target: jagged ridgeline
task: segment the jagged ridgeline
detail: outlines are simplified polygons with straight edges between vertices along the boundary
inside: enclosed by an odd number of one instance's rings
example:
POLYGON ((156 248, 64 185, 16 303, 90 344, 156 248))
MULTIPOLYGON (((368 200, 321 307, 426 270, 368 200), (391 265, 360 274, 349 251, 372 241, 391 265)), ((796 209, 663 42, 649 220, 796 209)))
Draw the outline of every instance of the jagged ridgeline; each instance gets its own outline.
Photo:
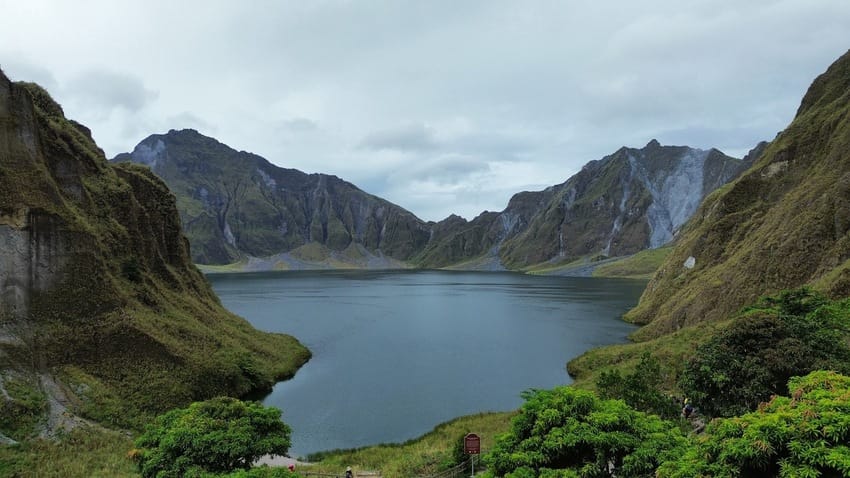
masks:
POLYGON ((850 55, 848 51, 815 80, 804 97, 792 123, 774 139, 751 168, 739 178, 708 197, 685 228, 675 247, 649 284, 638 306, 626 316, 634 322, 650 324, 638 333, 638 338, 650 338, 699 322, 724 318, 762 295, 810 284, 834 297, 850 296, 850 55))
POLYGON ((29 83, 13 83, 0 71, 0 383, 39 383, 37 377, 60 380, 62 400, 78 413, 109 422, 133 425, 140 416, 219 394, 238 395, 269 387, 275 380, 290 376, 310 355, 293 337, 256 331, 246 321, 224 310, 202 275, 190 262, 188 241, 183 237, 173 194, 149 169, 133 164, 109 164, 85 127, 64 117, 61 107, 39 86, 29 83))
POLYGON ((308 260, 328 257, 331 251, 346 252, 339 259, 362 260, 366 266, 370 261, 384 267, 398 266, 397 261, 409 260, 429 239, 428 226, 411 213, 389 202, 366 193, 355 186, 334 176, 319 174, 306 174, 298 170, 279 168, 258 155, 235 150, 194 130, 188 129, 147 137, 131 153, 116 155, 115 162, 134 162, 147 165, 169 185, 176 195, 186 234, 192 243, 193 259, 199 264, 227 264, 247 257, 268 257, 312 244, 325 250, 301 250, 301 256, 308 260))
POLYGON ((253 268, 284 268, 320 265, 330 267, 434 267, 457 266, 469 269, 524 269, 534 265, 566 263, 584 257, 624 256, 665 244, 696 209, 703 197, 741 172, 749 163, 727 156, 714 149, 706 151, 682 146, 662 146, 654 140, 642 149, 622 148, 611 156, 590 163, 564 183, 536 192, 517 193, 502 212, 485 212, 470 221, 453 215, 439 222, 425 222, 400 207, 365 192, 333 175, 313 174, 278 167, 259 156, 231 148, 193 130, 172 131, 162 135, 152 135, 137 145, 133 152, 117 155, 114 162, 133 162, 149 166, 175 193, 186 233, 192 244, 193 260, 200 264, 225 264, 249 259, 253 268))

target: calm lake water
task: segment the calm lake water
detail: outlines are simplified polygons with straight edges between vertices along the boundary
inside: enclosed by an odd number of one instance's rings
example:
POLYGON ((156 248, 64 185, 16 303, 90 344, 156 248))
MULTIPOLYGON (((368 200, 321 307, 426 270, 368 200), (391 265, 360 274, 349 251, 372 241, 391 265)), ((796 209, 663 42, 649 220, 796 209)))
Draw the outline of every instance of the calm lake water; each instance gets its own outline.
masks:
POLYGON ((477 412, 514 410, 521 405, 520 392, 530 388, 549 388, 572 381, 565 371, 566 361, 595 346, 623 342, 634 327, 619 320, 620 315, 636 304, 645 281, 587 278, 542 277, 508 273, 426 271, 406 272, 276 272, 209 275, 210 281, 226 307, 250 321, 258 329, 293 334, 313 352, 313 358, 289 381, 277 384, 263 403, 283 409, 283 420, 293 428, 292 456, 300 456, 317 451, 403 441, 422 435, 448 419, 477 412))

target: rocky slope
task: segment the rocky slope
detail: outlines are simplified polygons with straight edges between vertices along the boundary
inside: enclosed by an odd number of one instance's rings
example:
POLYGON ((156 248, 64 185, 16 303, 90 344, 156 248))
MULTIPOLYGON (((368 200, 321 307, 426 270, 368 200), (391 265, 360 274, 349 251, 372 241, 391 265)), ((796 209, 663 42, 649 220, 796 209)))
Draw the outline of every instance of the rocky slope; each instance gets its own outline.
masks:
MULTIPOLYGON (((259 332, 223 308, 206 281, 190 261, 188 243, 183 235, 173 196, 162 181, 145 168, 130 164, 110 166, 85 127, 65 118, 61 107, 38 85, 12 82, 0 71, 0 406, 3 410, 0 433, 26 435, 34 431, 5 419, 17 416, 5 412, 43 402, 53 418, 70 415, 56 412, 57 407, 111 424, 137 426, 139 417, 194 400, 222 394, 241 394, 270 386, 275 380, 292 374, 310 355, 293 337, 259 332)), ((62 420, 50 420, 46 428, 62 427, 62 420)))
POLYGON ((242 269, 354 267, 402 267, 406 264, 421 267, 455 267, 492 270, 525 268, 544 262, 567 262, 584 256, 621 256, 666 244, 707 193, 739 174, 747 164, 714 150, 703 151, 685 147, 662 146, 655 140, 642 149, 623 148, 611 156, 587 164, 581 172, 564 183, 541 191, 517 193, 502 212, 485 212, 470 221, 453 215, 437 223, 422 221, 404 209, 366 193, 337 177, 279 168, 257 155, 236 151, 191 129, 147 137, 130 153, 118 155, 114 161, 147 164, 175 193, 186 233, 192 243, 193 259, 200 264, 225 264, 242 260, 242 269))
POLYGON ((650 324, 639 331, 638 338, 651 338, 695 323, 723 318, 762 295, 807 284, 818 287, 833 296, 844 297, 850 294, 850 55, 848 51, 812 83, 792 123, 772 141, 752 167, 738 179, 708 197, 685 228, 675 247, 648 286, 638 306, 627 315, 628 320, 650 324))
POLYGON ((704 151, 683 146, 662 146, 654 140, 641 149, 623 148, 600 160, 590 162, 578 173, 562 184, 547 190, 544 204, 529 221, 527 227, 504 244, 501 253, 502 261, 511 268, 518 268, 543 262, 568 262, 587 255, 597 258, 629 255, 648 248, 656 248, 669 242, 677 230, 693 213, 704 196, 736 176, 746 167, 746 163, 715 150, 704 151))
POLYGON ((366 250, 379 256, 385 255, 398 260, 408 260, 427 243, 429 236, 428 226, 409 212, 389 202, 366 193, 355 186, 336 177, 322 174, 306 174, 298 170, 279 168, 258 155, 237 151, 193 130, 171 131, 163 135, 152 135, 141 142, 132 153, 117 155, 115 162, 133 162, 147 165, 168 184, 177 197, 185 232, 191 243, 193 260, 202 264, 224 264, 250 257, 262 257, 291 251, 311 243, 326 247, 330 251, 343 251, 354 245, 362 245, 366 250))

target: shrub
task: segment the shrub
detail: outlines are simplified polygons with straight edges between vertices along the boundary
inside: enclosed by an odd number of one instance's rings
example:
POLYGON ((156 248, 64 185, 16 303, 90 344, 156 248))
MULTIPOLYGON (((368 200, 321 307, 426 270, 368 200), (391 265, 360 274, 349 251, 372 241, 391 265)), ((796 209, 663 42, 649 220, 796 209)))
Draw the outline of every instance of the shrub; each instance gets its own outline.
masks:
POLYGON ((280 411, 272 407, 265 407, 255 402, 245 402, 232 398, 220 397, 202 402, 197 402, 184 409, 176 409, 158 417, 136 441, 134 456, 142 476, 159 478, 191 476, 212 473, 218 474, 250 469, 252 464, 260 457, 267 454, 283 455, 289 450, 291 429, 280 420, 280 411))
POLYGON ((687 440, 674 423, 634 410, 620 400, 601 400, 594 393, 567 387, 561 387, 551 390, 530 391, 525 394, 526 401, 513 421, 510 432, 499 436, 491 452, 485 456, 485 461, 496 475, 516 478, 559 476, 639 477, 650 476, 661 462, 686 444, 687 440))
POLYGON ((752 411, 762 402, 782 393, 788 380, 794 376, 804 375, 814 370, 825 369, 848 373, 850 365, 850 350, 846 342, 849 307, 847 301, 831 303, 813 291, 804 288, 762 299, 759 304, 746 310, 725 330, 698 348, 694 357, 686 364, 680 383, 683 392, 693 400, 703 413, 712 416, 732 416, 752 411))

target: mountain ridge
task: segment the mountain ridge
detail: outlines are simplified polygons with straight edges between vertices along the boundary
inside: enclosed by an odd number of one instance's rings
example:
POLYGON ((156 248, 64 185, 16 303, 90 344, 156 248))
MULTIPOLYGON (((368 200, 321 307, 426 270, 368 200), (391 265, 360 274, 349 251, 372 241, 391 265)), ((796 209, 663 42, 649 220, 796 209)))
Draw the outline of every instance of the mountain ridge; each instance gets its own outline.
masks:
POLYGON ((526 191, 515 194, 501 212, 484 212, 469 221, 453 214, 439 222, 423 221, 410 212, 334 176, 278 167, 258 155, 233 149, 194 130, 172 130, 163 135, 150 135, 131 152, 119 154, 112 161, 145 163, 164 179, 177 196, 184 228, 193 245, 193 260, 202 264, 242 263, 271 268, 328 267, 361 267, 365 264, 424 267, 466 267, 490 270, 524 270, 536 264, 568 262, 581 257, 627 255, 669 242, 675 231, 704 195, 740 172, 746 163, 712 149, 705 151, 682 146, 663 146, 654 139, 641 149, 623 147, 614 154, 588 163, 576 176, 541 191, 526 191), (599 216, 599 208, 571 208, 588 201, 581 193, 592 181, 598 198, 610 209, 593 223, 587 217, 599 216), (684 205, 669 196, 676 193, 665 180, 686 178, 683 188, 695 199, 684 205), (290 254, 306 248, 315 260, 304 262, 290 254), (631 212, 613 202, 613 196, 634 201, 631 212), (565 189, 574 188, 565 207, 557 205, 565 189), (600 183, 593 175, 604 168, 610 176, 600 183), (564 239, 583 243, 582 247, 564 248, 564 239), (554 248, 551 237, 560 236, 558 246, 554 248), (692 194, 694 180, 698 182, 698 194, 692 194), (638 193, 630 197, 630 186, 638 193), (629 163, 610 166, 617 161, 629 163))

